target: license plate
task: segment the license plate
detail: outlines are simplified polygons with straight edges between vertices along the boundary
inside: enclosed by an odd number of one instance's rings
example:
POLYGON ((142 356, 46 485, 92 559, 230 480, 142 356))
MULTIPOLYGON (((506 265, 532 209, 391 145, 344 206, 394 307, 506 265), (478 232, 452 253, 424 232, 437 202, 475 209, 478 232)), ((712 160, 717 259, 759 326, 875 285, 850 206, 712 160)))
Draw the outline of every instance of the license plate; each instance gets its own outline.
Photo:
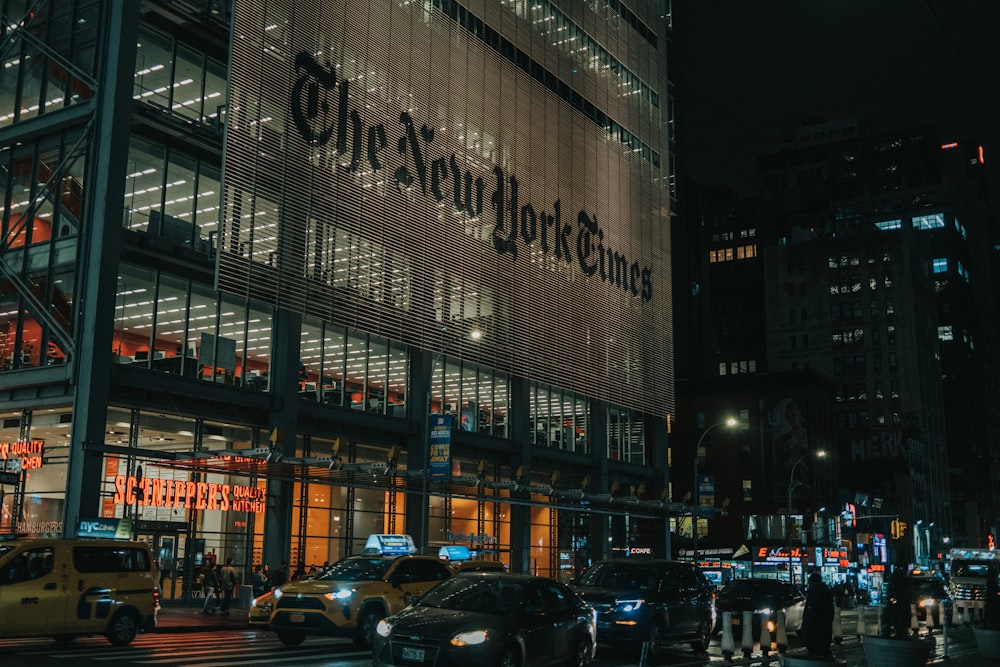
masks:
POLYGON ((408 647, 402 647, 402 657, 404 660, 417 661, 423 662, 425 653, 424 649, 408 647))
POLYGON ((290 622, 295 623, 305 623, 305 614, 301 613, 294 613, 290 615, 290 622))

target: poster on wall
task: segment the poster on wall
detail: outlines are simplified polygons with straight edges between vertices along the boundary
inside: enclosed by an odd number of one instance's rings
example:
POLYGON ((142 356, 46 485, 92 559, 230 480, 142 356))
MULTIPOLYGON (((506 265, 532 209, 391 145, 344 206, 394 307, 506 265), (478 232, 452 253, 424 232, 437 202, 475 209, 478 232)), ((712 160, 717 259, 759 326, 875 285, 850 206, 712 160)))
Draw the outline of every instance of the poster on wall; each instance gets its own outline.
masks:
POLYGON ((438 481, 449 480, 451 476, 451 465, 450 448, 453 415, 430 414, 430 427, 429 442, 430 454, 429 479, 438 481))

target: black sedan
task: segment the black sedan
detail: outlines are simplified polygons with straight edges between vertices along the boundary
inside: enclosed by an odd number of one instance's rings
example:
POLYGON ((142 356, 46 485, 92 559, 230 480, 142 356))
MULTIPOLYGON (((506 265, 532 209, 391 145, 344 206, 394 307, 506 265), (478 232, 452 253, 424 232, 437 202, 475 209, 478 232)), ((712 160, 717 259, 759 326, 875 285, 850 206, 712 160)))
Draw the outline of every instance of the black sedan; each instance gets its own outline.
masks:
MULTIPOLYGON (((770 579, 735 579, 726 585, 718 595, 716 602, 718 625, 717 630, 721 632, 724 612, 732 612, 731 620, 734 639, 742 636, 745 610, 752 612, 752 635, 755 639, 760 636, 761 622, 765 619, 773 623, 777 621, 777 611, 784 610, 786 633, 794 633, 801 630, 805 605, 805 596, 799 587, 781 581, 770 579)), ((777 630, 773 624, 770 628, 772 633, 777 630)))
POLYGON ((378 622, 372 662, 377 667, 433 665, 443 667, 540 667, 552 665, 586 667, 592 662, 596 636, 596 624, 594 611, 564 584, 543 577, 493 572, 466 574, 443 581, 402 611, 378 622))

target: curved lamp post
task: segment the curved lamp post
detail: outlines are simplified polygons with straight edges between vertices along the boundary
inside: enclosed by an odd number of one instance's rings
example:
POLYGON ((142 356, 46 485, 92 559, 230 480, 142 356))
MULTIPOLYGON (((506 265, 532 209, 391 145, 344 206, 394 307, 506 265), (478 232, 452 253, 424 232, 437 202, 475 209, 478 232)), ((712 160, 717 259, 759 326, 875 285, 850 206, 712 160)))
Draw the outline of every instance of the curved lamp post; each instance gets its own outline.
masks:
POLYGON ((708 433, 715 428, 721 426, 725 426, 729 428, 735 427, 739 422, 736 418, 730 417, 722 421, 711 424, 703 431, 697 442, 694 459, 694 486, 692 496, 693 500, 692 523, 693 551, 693 559, 696 566, 698 561, 698 516, 700 508, 699 495, 699 455, 703 441, 708 433))
MULTIPOLYGON (((421 533, 421 553, 429 553, 429 513, 430 495, 429 478, 431 458, 430 445, 430 431, 432 391, 435 366, 442 358, 452 343, 460 340, 463 336, 455 336, 444 341, 440 350, 435 352, 431 362, 427 382, 425 407, 422 419, 423 466, 422 483, 422 505, 420 529, 421 533)), ((467 337, 473 341, 479 341, 484 333, 476 327, 467 332, 467 337)), ((442 327, 441 332, 445 334, 451 333, 447 327, 442 327)), ((442 385, 442 410, 444 401, 444 389, 442 385)), ((444 378, 444 367, 441 374, 444 378)))
POLYGON ((794 488, 798 485, 803 483, 794 481, 794 475, 797 468, 803 461, 809 457, 814 455, 818 458, 822 458, 826 456, 825 450, 818 450, 815 452, 808 452, 798 457, 793 464, 790 470, 788 488, 788 524, 787 528, 788 536, 788 555, 789 583, 794 583, 793 554, 792 534, 791 529, 793 520, 792 515, 792 496, 794 488))

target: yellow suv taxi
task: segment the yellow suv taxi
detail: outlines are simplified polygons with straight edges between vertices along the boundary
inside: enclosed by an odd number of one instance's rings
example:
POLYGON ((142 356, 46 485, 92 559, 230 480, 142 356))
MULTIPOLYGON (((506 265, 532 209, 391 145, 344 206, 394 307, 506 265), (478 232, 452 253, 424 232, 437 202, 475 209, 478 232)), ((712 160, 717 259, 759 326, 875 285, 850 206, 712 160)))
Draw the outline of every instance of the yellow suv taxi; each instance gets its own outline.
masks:
POLYGON ((102 634, 114 645, 128 645, 140 631, 154 628, 159 592, 157 587, 158 573, 147 543, 111 539, 27 538, 0 538, 0 638, 47 636, 66 642, 76 636, 102 634))
POLYGON ((374 642, 376 626, 380 620, 405 608, 411 596, 422 594, 438 583, 452 576, 454 571, 446 562, 434 556, 414 555, 396 555, 390 550, 365 549, 366 553, 341 559, 315 577, 291 582, 274 591, 275 607, 270 620, 270 627, 285 645, 297 645, 310 635, 351 637, 359 648, 370 648, 374 642))

